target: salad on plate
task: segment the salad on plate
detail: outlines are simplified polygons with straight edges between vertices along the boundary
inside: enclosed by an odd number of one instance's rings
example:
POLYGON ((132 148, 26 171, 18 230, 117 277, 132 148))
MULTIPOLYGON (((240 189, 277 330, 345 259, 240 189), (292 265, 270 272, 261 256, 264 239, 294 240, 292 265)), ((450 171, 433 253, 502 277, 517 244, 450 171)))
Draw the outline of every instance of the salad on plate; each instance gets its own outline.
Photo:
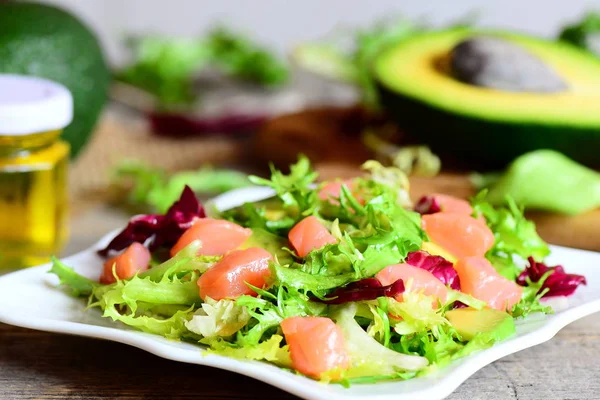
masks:
POLYGON ((426 195, 414 205, 410 203, 408 178, 400 170, 371 161, 364 164, 365 176, 314 184, 317 176, 304 156, 286 174, 273 168, 270 180, 251 176, 252 183, 272 188, 274 197, 222 211, 202 206, 188 186, 165 214, 138 215, 98 253, 106 260, 98 263, 98 280, 88 279, 55 258, 50 272, 56 275, 73 296, 88 298, 88 308, 100 308, 103 316, 142 331, 204 346, 207 352, 236 358, 266 361, 316 380, 346 384, 395 379, 408 379, 435 371, 456 359, 491 346, 515 334, 515 320, 536 313, 552 313, 545 298, 571 295, 586 277, 567 273, 562 266, 548 266, 543 262, 550 250, 520 209, 510 198, 505 207, 491 207, 483 192, 468 201, 441 194, 426 195))

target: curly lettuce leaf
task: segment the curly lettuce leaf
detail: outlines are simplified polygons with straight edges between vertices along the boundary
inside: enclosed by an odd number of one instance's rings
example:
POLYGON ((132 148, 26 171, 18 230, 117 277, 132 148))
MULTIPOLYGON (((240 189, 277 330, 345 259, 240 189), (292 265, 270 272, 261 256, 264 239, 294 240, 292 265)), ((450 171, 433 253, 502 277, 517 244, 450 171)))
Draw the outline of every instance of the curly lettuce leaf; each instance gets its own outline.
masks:
POLYGON ((534 281, 528 276, 521 278, 519 284, 524 285, 521 300, 515 305, 511 311, 511 315, 515 318, 524 318, 530 314, 537 313, 551 314, 553 311, 551 307, 540 303, 541 298, 545 296, 548 293, 549 289, 544 286, 548 278, 553 272, 549 270, 544 273, 541 277, 534 281))
POLYGON ((419 355, 426 358, 431 364, 419 373, 425 374, 446 365, 452 361, 457 353, 463 349, 464 345, 458 341, 458 335, 453 327, 449 324, 440 325, 433 330, 420 332, 399 336, 394 342, 392 348, 397 351, 406 354, 419 355))
POLYGON ((281 346, 283 339, 282 335, 274 334, 268 339, 260 343, 253 345, 240 346, 218 338, 204 339, 200 342, 210 346, 206 353, 241 359, 265 361, 268 361, 283 367, 291 368, 292 364, 288 345, 281 346))
POLYGON ((135 314, 138 302, 142 302, 150 304, 164 304, 194 306, 201 303, 197 284, 198 274, 192 274, 191 276, 187 276, 183 279, 166 279, 156 282, 147 277, 143 278, 136 276, 128 280, 120 280, 111 285, 97 287, 92 294, 98 300, 90 306, 98 306, 103 309, 114 305, 125 306, 135 314))
POLYGON ((271 175, 270 179, 266 179, 255 176, 248 177, 252 183, 273 188, 283 204, 283 209, 293 218, 297 220, 301 217, 310 215, 314 212, 317 205, 317 192, 311 187, 318 175, 311 167, 309 159, 305 155, 300 155, 297 163, 290 166, 290 174, 286 175, 271 164, 271 175))
POLYGON ((190 321, 186 322, 186 326, 189 330, 206 338, 211 338, 219 336, 230 336, 234 334, 246 325, 249 321, 251 317, 246 307, 237 305, 235 300, 223 299, 217 301, 207 297, 201 307, 195 312, 190 321))
POLYGON ((143 278, 148 278, 153 281, 158 282, 166 279, 170 279, 177 276, 182 276, 194 272, 203 273, 222 258, 219 256, 196 255, 202 246, 202 241, 195 240, 176 254, 175 256, 158 265, 151 268, 139 275, 143 278))
POLYGON ((541 239, 536 230, 535 224, 525 218, 522 211, 511 198, 507 198, 507 206, 495 208, 485 200, 486 192, 482 191, 472 201, 475 217, 483 216, 495 237, 495 244, 488 252, 486 256, 499 273, 508 279, 514 281, 523 268, 516 262, 519 258, 524 260, 531 256, 538 260, 543 260, 550 252, 546 243, 541 239))
POLYGON ((55 257, 51 256, 52 266, 48 272, 56 275, 59 279, 61 285, 67 287, 70 291, 71 295, 75 297, 85 297, 91 295, 92 293, 100 284, 85 277, 77 273, 70 267, 65 264, 55 257))
POLYGON ((393 329, 399 334, 404 335, 413 333, 429 331, 441 326, 449 323, 447 319, 443 316, 443 308, 432 307, 436 302, 435 298, 423 294, 419 292, 411 291, 409 287, 410 281, 407 284, 407 290, 402 296, 402 302, 392 299, 388 299, 388 313, 396 320, 392 322, 393 329))
POLYGON ((321 304, 311 301, 307 294, 292 287, 287 287, 280 285, 273 289, 275 293, 252 287, 261 297, 242 296, 235 301, 238 306, 246 307, 253 318, 247 326, 237 333, 236 342, 247 346, 257 345, 263 338, 268 331, 276 330, 283 319, 296 316, 319 316, 323 314, 327 308, 324 304, 321 304))

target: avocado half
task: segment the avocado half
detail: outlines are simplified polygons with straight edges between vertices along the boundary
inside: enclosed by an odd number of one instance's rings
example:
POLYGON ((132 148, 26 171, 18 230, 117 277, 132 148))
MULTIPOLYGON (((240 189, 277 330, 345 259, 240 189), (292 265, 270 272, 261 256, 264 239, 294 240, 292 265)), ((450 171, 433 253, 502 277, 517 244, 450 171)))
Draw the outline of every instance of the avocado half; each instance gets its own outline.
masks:
POLYGON ((568 44, 499 31, 475 31, 471 29, 455 29, 421 34, 403 41, 385 50, 374 59, 373 70, 384 110, 404 129, 439 152, 480 161, 492 166, 504 165, 523 153, 540 148, 555 149, 582 163, 595 166, 600 165, 600 60, 568 44), (477 35, 494 36, 517 44, 539 58, 556 72, 566 83, 568 88, 564 91, 553 93, 510 92, 476 86, 459 81, 452 76, 449 65, 451 51, 458 43, 477 35))

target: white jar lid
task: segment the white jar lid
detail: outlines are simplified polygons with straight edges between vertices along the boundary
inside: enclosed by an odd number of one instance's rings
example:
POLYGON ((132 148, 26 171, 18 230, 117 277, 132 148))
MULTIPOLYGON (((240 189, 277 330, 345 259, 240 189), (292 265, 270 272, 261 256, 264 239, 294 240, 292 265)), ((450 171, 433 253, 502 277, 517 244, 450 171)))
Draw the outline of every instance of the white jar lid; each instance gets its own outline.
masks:
POLYGON ((73 120, 73 102, 71 94, 65 87, 52 81, 35 77, 20 75, 0 74, 0 136, 15 135, 24 135, 61 129, 65 127, 73 120))

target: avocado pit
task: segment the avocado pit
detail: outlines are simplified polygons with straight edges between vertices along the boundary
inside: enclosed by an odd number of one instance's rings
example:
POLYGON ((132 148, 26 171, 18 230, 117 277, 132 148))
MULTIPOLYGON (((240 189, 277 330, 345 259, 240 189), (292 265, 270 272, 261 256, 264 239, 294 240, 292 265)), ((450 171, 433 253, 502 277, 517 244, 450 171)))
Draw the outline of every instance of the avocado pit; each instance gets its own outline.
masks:
POLYGON ((511 92, 556 93, 568 90, 568 85, 553 69, 536 56, 518 45, 502 39, 490 36, 474 36, 466 39, 458 43, 450 52, 450 73, 456 79, 462 82, 477 86, 511 92))

